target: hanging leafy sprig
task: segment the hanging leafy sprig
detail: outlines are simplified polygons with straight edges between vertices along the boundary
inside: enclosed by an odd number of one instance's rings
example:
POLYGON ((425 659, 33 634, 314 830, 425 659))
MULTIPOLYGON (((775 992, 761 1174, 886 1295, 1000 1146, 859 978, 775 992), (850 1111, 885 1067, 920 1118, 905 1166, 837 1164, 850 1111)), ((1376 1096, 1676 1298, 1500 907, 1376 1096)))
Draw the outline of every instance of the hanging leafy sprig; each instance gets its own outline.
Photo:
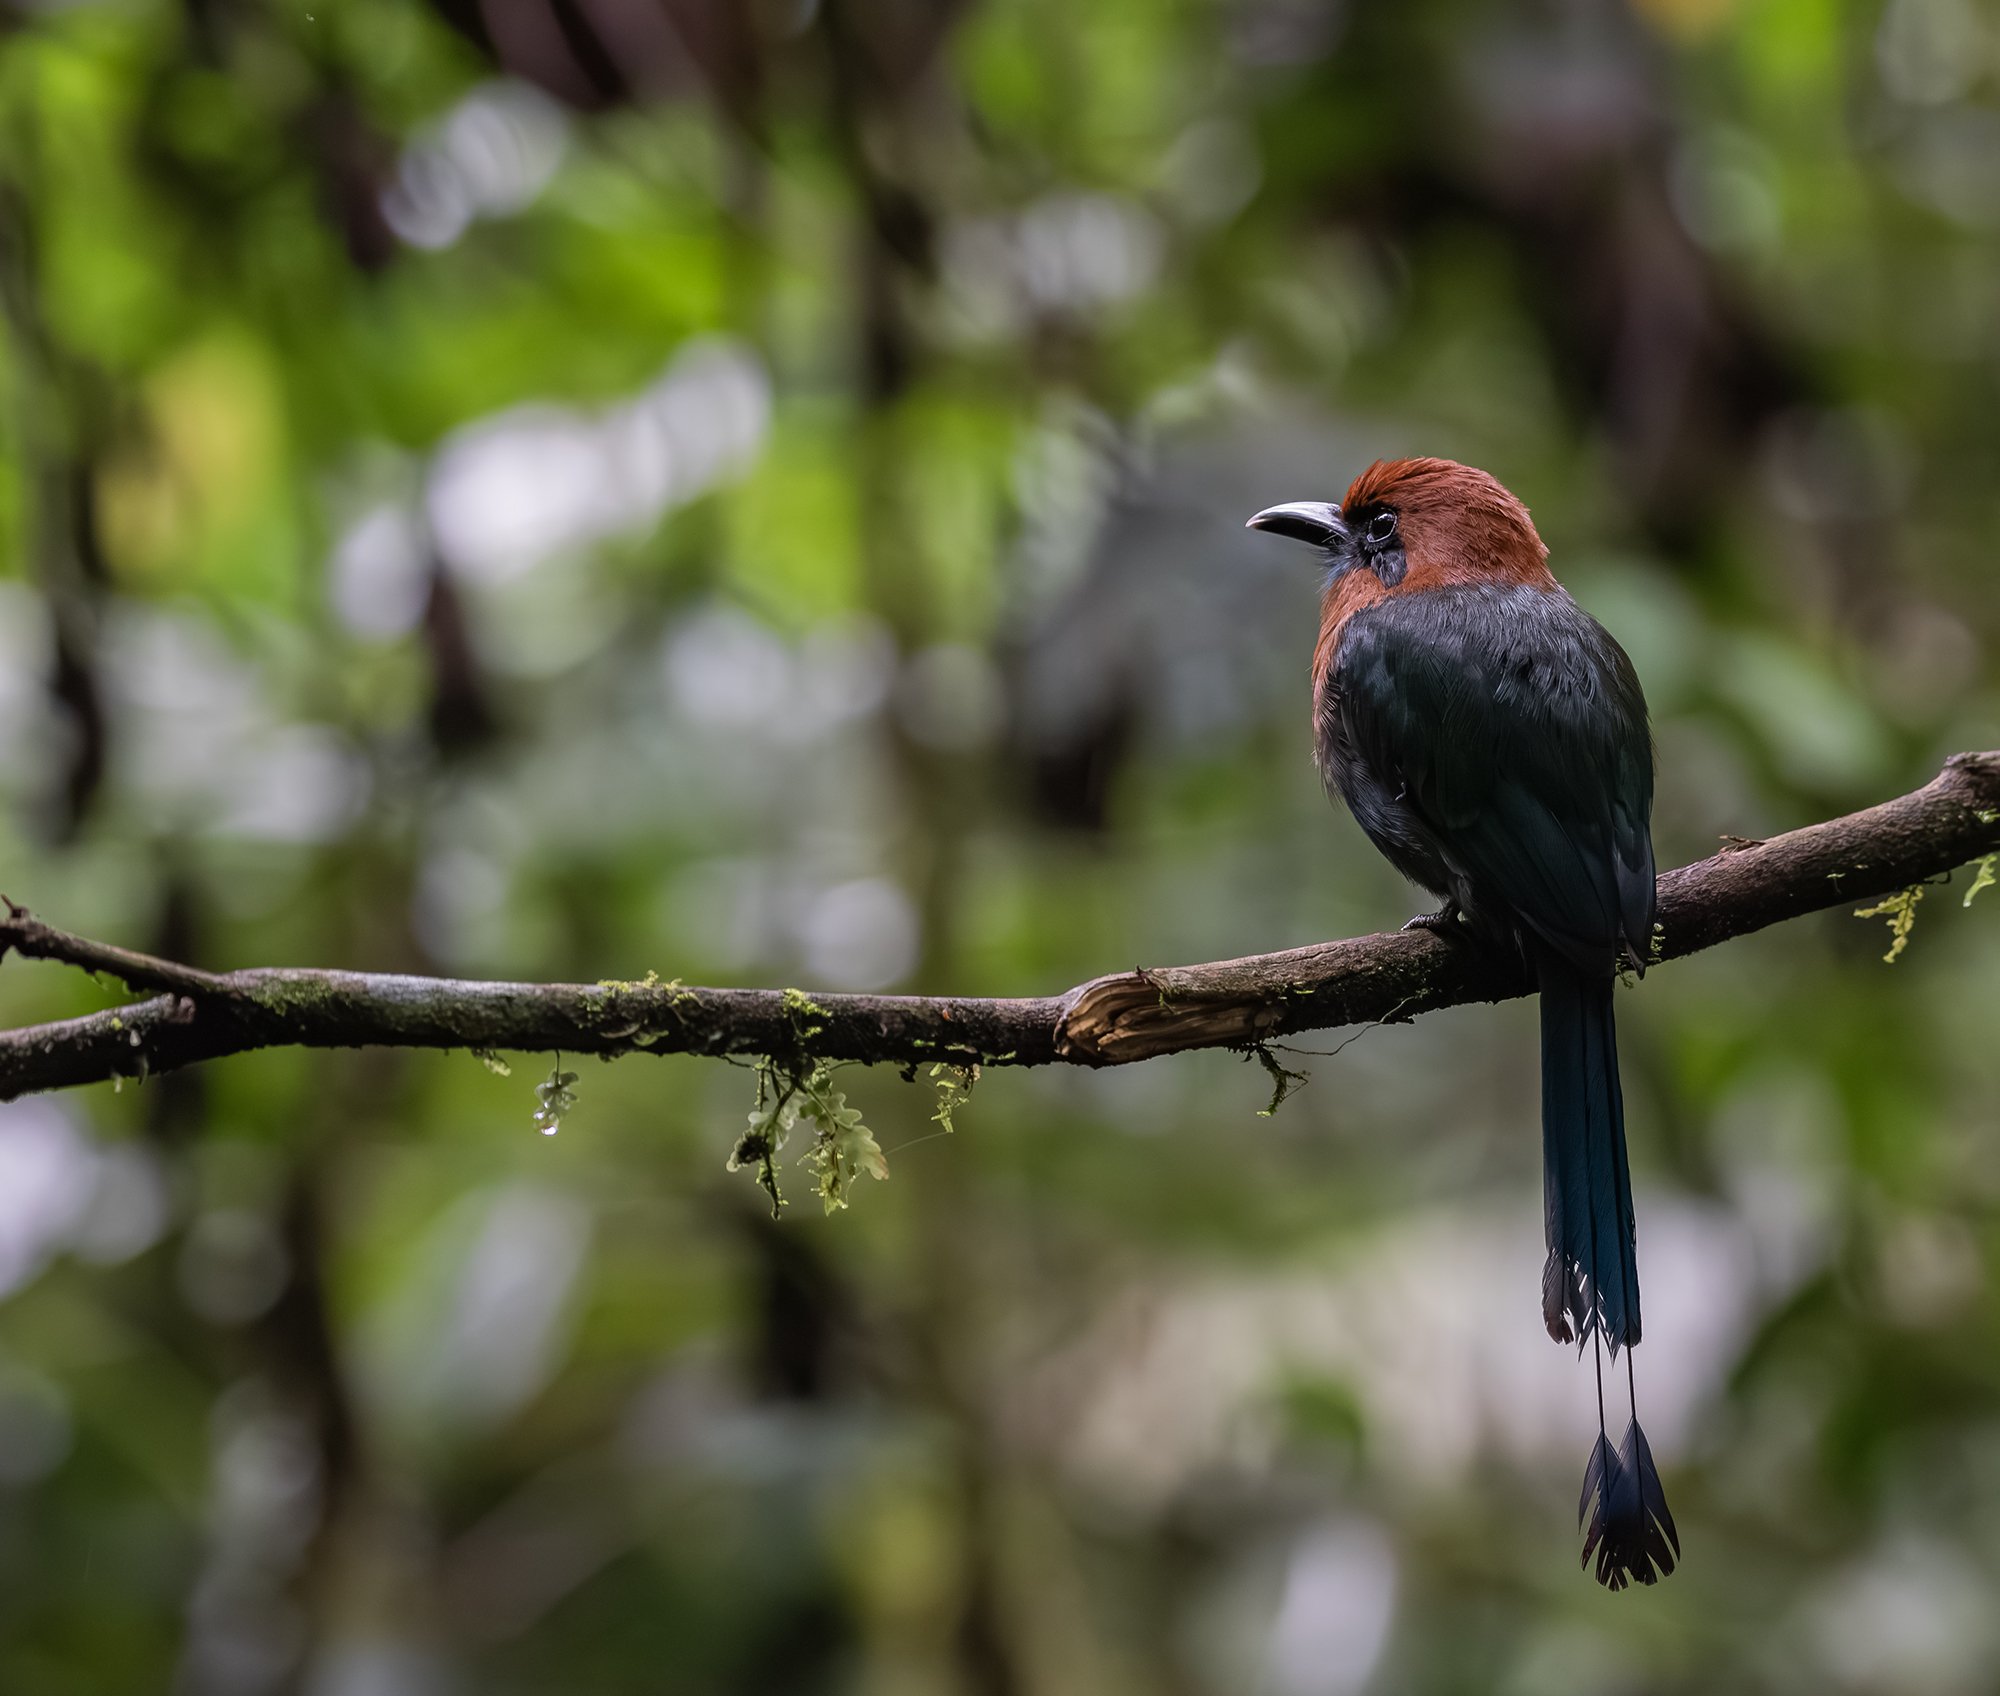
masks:
POLYGON ((561 1127, 563 1119, 577 1105, 574 1087, 578 1080, 578 1073, 561 1070, 560 1055, 547 1078, 535 1090, 539 1104, 533 1116, 534 1126, 545 1135, 555 1135, 561 1127))
POLYGON ((885 1155, 860 1114, 833 1085, 831 1069, 822 1061, 789 1072, 768 1059, 759 1063, 757 1100, 726 1164, 730 1172, 754 1167, 759 1185, 769 1196, 774 1220, 786 1203, 778 1179, 777 1160, 795 1130, 803 1123, 812 1129, 812 1142, 800 1161, 813 1172, 826 1213, 849 1206, 855 1180, 863 1175, 885 1181, 889 1174, 885 1155))
POLYGON ((848 1106, 843 1093, 832 1088, 827 1069, 821 1065, 800 1089, 805 1102, 802 1116, 811 1120, 815 1128, 814 1142, 802 1161, 815 1172, 825 1212, 847 1208, 855 1179, 863 1175, 885 1181, 889 1174, 885 1155, 857 1109, 848 1106))
POLYGON ((757 1098, 746 1129, 740 1134, 725 1166, 731 1173, 747 1167, 756 1168, 758 1185, 768 1194, 774 1221, 786 1203, 779 1185, 775 1161, 797 1121, 800 1103, 794 1081, 780 1075, 768 1060, 762 1060, 757 1069, 757 1098))
POLYGON ((947 1133, 955 1132, 954 1114, 969 1098, 980 1077, 980 1067, 976 1064, 936 1063, 929 1068, 929 1076, 936 1091, 936 1109, 931 1120, 947 1133))

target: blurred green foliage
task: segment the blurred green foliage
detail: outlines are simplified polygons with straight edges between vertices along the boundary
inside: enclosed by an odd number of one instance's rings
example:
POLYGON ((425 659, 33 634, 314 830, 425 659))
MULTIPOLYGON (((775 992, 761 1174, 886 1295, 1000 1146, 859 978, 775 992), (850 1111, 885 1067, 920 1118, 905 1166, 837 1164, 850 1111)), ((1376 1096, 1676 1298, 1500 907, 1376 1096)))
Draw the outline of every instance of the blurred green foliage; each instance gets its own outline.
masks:
MULTIPOLYGON (((1377 454, 1436 451, 1488 466, 1532 504, 1562 576, 1633 652, 1657 718, 1663 864, 1884 797, 2000 734, 1992 561, 2000 520, 2000 16, 1983 0, 1670 0, 1568 5, 1427 0, 15 0, 0 7, 0 886, 59 924, 218 967, 293 962, 490 975, 1041 993, 1131 963, 1234 956, 1398 922, 1411 898, 1318 793, 1306 756, 1311 573, 1240 520, 1273 500, 1335 496, 1377 454)), ((574 1077, 555 1058, 276 1053, 0 1113, 0 1689, 30 1691, 1147 1693, 1977 1691, 2000 1680, 1999 955, 1988 902, 1921 907, 1893 972, 1878 923, 1826 915, 1670 967, 1620 1003, 1649 1312, 1638 1368, 1688 1557, 1662 1589, 1607 1599, 1575 1571, 1568 1511, 1592 1427, 1587 1369, 1541 1340, 1532 1009, 1457 1009, 1290 1066, 1313 1079, 1268 1119, 1273 1079, 1225 1054, 1106 1075, 822 1079, 821 1179, 887 1160, 847 1212, 766 1208, 724 1165, 759 1080, 721 1063, 637 1057, 574 1077)), ((10 960, 0 1015, 19 1024, 106 1004, 107 985, 10 960)))

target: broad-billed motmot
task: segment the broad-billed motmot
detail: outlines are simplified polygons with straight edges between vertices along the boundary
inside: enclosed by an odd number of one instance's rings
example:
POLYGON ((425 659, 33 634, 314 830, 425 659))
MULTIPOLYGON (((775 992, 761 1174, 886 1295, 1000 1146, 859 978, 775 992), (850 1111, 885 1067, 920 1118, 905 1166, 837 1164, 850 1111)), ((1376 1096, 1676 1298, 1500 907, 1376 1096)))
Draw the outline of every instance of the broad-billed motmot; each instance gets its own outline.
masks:
POLYGON ((1518 951, 1534 969, 1540 992, 1545 1227, 1543 1321, 1554 1339, 1592 1346, 1598 1363, 1599 1436, 1587 1466, 1579 1519, 1592 1507, 1582 1558, 1612 1590, 1672 1572, 1679 1541, 1637 1413, 1630 1352, 1642 1337, 1634 1219, 1614 1030, 1613 985, 1622 966, 1642 974, 1652 952, 1656 878, 1649 830, 1654 765, 1644 695, 1627 654, 1556 582, 1526 507, 1488 474, 1447 460, 1425 458, 1377 462, 1355 479, 1339 505, 1308 501, 1268 508, 1248 524, 1319 548, 1326 572, 1313 670, 1315 745, 1321 773, 1377 848, 1409 879, 1443 899, 1443 908, 1410 924, 1518 951), (1604 1422, 1600 1347, 1625 1348, 1631 1418, 1622 1446, 1610 1445, 1604 1422))

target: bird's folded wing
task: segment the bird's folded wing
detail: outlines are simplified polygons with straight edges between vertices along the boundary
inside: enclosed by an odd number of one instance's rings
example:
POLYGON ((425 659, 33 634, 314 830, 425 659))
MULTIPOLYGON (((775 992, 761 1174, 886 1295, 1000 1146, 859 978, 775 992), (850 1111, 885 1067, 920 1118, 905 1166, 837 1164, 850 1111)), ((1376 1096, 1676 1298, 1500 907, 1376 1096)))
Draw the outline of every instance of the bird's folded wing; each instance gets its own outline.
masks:
POLYGON ((1609 636, 1563 593, 1511 587, 1443 589, 1387 599, 1350 620, 1336 661, 1341 722, 1356 753, 1416 816, 1485 906, 1504 905, 1529 929, 1587 969, 1606 970, 1622 951, 1644 964, 1650 943, 1655 882, 1649 832, 1652 765, 1643 698, 1628 659, 1609 636))

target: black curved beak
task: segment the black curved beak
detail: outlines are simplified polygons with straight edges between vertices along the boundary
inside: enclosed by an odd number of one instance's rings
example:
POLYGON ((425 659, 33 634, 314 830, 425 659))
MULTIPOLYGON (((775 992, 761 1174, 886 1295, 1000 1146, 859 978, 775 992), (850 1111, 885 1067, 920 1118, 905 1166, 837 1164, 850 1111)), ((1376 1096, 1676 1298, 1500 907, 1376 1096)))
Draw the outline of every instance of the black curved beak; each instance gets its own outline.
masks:
POLYGON ((1347 539, 1348 531, 1338 508, 1322 502, 1296 502, 1271 507, 1258 513, 1247 521, 1246 527, 1264 531, 1323 547, 1330 547, 1347 539))

